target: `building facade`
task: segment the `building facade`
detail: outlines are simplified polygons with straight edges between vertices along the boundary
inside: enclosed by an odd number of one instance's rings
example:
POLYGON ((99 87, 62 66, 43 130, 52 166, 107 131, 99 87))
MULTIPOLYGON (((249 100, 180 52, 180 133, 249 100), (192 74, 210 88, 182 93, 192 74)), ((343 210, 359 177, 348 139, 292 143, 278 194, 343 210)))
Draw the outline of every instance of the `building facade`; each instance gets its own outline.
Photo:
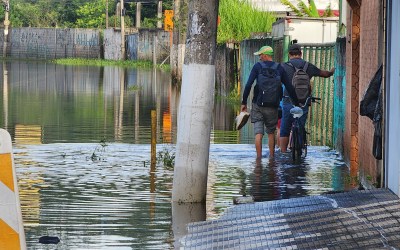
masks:
POLYGON ((346 27, 346 39, 347 43, 346 52, 346 112, 344 140, 344 157, 350 166, 352 176, 356 176, 363 186, 387 187, 399 196, 400 192, 400 155, 398 151, 400 143, 397 137, 397 132, 400 127, 400 89, 399 85, 400 65, 399 55, 400 47, 400 2, 392 0, 347 0, 346 27), (383 103, 382 137, 383 155, 381 160, 374 158, 373 152, 375 127, 373 121, 365 116, 360 116, 360 103, 372 79, 381 65, 383 65, 382 89, 383 103))

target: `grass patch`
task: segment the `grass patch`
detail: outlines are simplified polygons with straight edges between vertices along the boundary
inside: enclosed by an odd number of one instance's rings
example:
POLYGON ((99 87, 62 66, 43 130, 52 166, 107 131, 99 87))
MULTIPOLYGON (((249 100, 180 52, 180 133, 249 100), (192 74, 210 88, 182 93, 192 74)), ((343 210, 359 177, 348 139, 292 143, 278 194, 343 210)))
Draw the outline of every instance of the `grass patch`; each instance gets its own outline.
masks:
POLYGON ((262 11, 254 9, 249 3, 249 1, 243 0, 221 0, 219 6, 219 12, 220 22, 218 26, 217 39, 218 44, 222 44, 226 42, 238 42, 251 37, 251 34, 256 32, 267 33, 272 31, 272 23, 276 21, 276 16, 271 12, 262 11))
MULTIPOLYGON (((138 61, 128 60, 123 61, 121 60, 117 60, 95 59, 72 58, 71 58, 63 58, 59 59, 55 59, 50 61, 57 64, 68 65, 85 66, 89 65, 90 66, 115 66, 131 68, 152 68, 154 64, 150 61, 146 61, 136 60, 138 61)), ((170 69, 170 65, 168 64, 157 64, 156 67, 164 71, 169 71, 170 69)))
POLYGON ((84 65, 95 66, 117 66, 123 67, 144 68, 151 68, 153 64, 149 61, 129 61, 131 60, 126 61, 118 60, 94 59, 71 58, 70 58, 63 58, 59 59, 55 59, 51 61, 51 62, 59 64, 68 65, 75 65, 80 66, 84 65))

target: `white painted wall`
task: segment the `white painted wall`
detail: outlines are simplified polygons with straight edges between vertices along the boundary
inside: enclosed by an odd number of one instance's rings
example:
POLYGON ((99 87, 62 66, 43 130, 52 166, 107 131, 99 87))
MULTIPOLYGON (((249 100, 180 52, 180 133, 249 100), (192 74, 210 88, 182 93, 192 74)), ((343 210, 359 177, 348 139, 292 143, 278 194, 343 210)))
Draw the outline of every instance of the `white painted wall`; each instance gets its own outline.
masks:
POLYGON ((400 146, 400 71, 400 21, 400 1, 396 0, 391 0, 387 6, 389 10, 388 31, 388 41, 386 71, 387 76, 386 89, 385 88, 386 96, 385 137, 386 138, 385 147, 385 164, 387 187, 399 196, 400 196, 400 156, 399 152, 400 146))
POLYGON ((295 38, 300 43, 326 43, 335 42, 337 37, 338 27, 338 17, 326 18, 306 18, 294 17, 290 16, 279 20, 273 24, 272 31, 272 36, 279 38, 285 35, 289 35, 293 41, 295 38))

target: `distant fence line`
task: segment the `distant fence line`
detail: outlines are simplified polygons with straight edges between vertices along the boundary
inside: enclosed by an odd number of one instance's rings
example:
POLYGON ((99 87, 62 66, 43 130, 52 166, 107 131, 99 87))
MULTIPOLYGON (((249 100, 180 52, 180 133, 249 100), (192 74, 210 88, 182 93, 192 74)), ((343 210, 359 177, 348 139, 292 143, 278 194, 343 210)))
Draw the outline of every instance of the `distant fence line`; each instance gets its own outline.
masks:
MULTIPOLYGON (((7 40, 6 57, 26 59, 41 59, 74 58, 101 58, 114 60, 118 60, 122 58, 121 49, 121 35, 120 31, 112 29, 107 29, 103 31, 92 29, 72 29, 50 28, 11 28, 8 33, 7 40)), ((125 38, 126 58, 133 60, 153 60, 153 54, 154 52, 159 63, 169 57, 170 34, 164 30, 143 29, 137 33, 126 35, 125 38)), ((0 47, 2 52, 4 45, 4 29, 0 29, 0 47)))

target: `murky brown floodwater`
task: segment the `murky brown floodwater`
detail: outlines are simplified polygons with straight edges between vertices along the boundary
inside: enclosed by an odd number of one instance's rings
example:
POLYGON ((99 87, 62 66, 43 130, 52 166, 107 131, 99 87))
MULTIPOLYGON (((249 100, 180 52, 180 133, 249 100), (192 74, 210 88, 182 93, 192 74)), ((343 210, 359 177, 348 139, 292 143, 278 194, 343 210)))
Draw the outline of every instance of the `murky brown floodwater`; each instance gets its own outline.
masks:
POLYGON ((289 156, 277 154, 275 162, 269 162, 267 158, 256 163, 251 124, 247 125, 240 133, 233 130, 234 117, 238 109, 222 101, 216 101, 210 157, 208 194, 206 206, 198 208, 196 216, 190 208, 172 206, 170 199, 172 184, 173 170, 159 162, 154 170, 150 169, 150 110, 156 110, 158 137, 157 152, 174 152, 176 133, 176 121, 179 92, 170 82, 169 72, 148 70, 124 69, 114 67, 76 67, 30 62, 10 62, 2 67, 3 77, 0 86, 2 92, 0 126, 8 130, 14 141, 14 149, 28 249, 172 249, 180 244, 174 240, 185 234, 185 224, 191 221, 216 218, 232 203, 233 198, 246 194, 253 195, 257 201, 263 201, 311 195, 348 189, 348 170, 336 153, 325 147, 310 147, 308 157, 299 165, 293 165, 289 156), (38 242, 39 236, 52 235, 60 237, 61 241, 58 245, 43 245, 38 242))

